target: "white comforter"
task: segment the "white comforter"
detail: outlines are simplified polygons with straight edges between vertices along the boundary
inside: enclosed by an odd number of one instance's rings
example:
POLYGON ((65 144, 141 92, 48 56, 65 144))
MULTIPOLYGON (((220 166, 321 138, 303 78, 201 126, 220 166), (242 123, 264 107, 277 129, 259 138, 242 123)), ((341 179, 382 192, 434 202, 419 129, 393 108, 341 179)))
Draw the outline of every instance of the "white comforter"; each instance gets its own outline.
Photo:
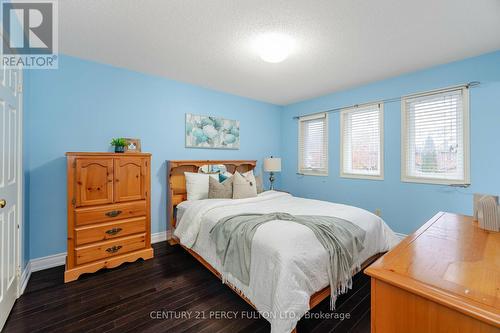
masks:
MULTIPOLYGON (((328 262, 328 255, 311 230, 304 226, 293 222, 276 220, 261 225, 255 234, 252 245, 252 257, 250 275, 250 283, 247 287, 229 274, 226 279, 241 291, 255 305, 257 309, 271 324, 271 333, 283 333, 292 331, 298 321, 309 309, 309 300, 311 295, 328 286, 327 268, 328 262)), ((180 204, 183 211, 174 234, 183 245, 195 251, 216 269, 220 272, 221 266, 215 252, 215 245, 210 239, 209 231, 222 217, 243 213, 261 213, 284 212, 296 215, 323 215, 339 217, 354 223, 366 231, 366 237, 360 259, 361 263, 376 253, 387 251, 397 244, 398 238, 381 218, 365 210, 351 206, 295 197, 282 192, 268 191, 255 198, 231 200, 216 199, 189 201, 180 204)))

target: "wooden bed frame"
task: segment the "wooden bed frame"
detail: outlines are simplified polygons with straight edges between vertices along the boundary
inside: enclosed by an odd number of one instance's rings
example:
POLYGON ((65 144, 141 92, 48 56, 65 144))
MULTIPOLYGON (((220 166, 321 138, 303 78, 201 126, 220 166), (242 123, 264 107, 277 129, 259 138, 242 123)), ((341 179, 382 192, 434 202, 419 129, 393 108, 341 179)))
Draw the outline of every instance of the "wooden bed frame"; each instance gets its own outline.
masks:
MULTIPOLYGON (((234 173, 235 171, 244 172, 252 170, 256 167, 256 160, 174 160, 172 161, 167 161, 167 215, 168 219, 167 226, 172 232, 172 236, 168 241, 170 245, 174 245, 179 244, 189 253, 216 276, 221 279, 220 273, 201 257, 198 253, 182 245, 179 241, 173 234, 177 222, 175 215, 177 205, 187 199, 185 180, 184 172, 198 172, 198 168, 204 165, 215 164, 221 164, 226 166, 228 172, 234 173)), ((327 287, 313 294, 310 299, 310 310, 330 296, 330 286, 327 287)), ((241 291, 230 283, 226 283, 234 292, 255 309, 256 309, 250 300, 243 295, 241 291)), ((363 270, 384 254, 382 252, 367 259, 361 266, 361 270, 363 270)))
MULTIPOLYGON (((242 172, 246 172, 252 170, 256 167, 257 161, 255 160, 174 160, 170 161, 167 161, 167 230, 175 230, 176 224, 176 206, 180 203, 187 200, 187 195, 185 177, 184 172, 190 172, 197 173, 199 168, 199 167, 210 164, 225 165, 228 172, 233 173, 237 171, 242 172)), ((173 243, 176 244, 177 240, 173 239, 173 243)))

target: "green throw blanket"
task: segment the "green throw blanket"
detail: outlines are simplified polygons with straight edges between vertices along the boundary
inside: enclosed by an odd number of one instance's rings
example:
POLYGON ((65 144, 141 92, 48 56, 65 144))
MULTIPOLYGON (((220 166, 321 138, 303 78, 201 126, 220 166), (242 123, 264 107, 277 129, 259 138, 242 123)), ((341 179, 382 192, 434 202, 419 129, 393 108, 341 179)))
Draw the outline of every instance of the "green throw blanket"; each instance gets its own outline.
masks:
POLYGON ((277 212, 268 214, 243 214, 231 216, 221 219, 210 231, 211 237, 216 245, 216 251, 223 268, 222 276, 225 283, 225 273, 230 273, 244 284, 249 285, 250 278, 251 252, 252 240, 257 229, 260 225, 273 220, 283 220, 298 223, 310 228, 329 255, 330 262, 327 268, 331 290, 331 308, 334 309, 336 297, 340 294, 345 292, 352 287, 352 269, 360 270, 359 254, 362 250, 366 232, 356 225, 343 219, 329 216, 303 215, 296 216, 286 213, 277 212))

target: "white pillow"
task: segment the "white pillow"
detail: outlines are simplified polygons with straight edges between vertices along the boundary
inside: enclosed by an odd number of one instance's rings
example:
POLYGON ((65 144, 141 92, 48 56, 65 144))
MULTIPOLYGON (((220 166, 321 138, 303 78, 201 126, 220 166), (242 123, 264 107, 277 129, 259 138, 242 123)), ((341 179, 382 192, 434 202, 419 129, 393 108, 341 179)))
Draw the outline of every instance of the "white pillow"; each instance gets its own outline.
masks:
POLYGON ((257 196, 256 181, 252 170, 248 172, 244 173, 235 172, 235 174, 233 177, 233 199, 239 199, 255 197, 257 196))
POLYGON ((219 180, 218 174, 211 174, 197 173, 185 172, 186 186, 187 196, 187 200, 199 200, 208 198, 209 186, 209 177, 219 180))

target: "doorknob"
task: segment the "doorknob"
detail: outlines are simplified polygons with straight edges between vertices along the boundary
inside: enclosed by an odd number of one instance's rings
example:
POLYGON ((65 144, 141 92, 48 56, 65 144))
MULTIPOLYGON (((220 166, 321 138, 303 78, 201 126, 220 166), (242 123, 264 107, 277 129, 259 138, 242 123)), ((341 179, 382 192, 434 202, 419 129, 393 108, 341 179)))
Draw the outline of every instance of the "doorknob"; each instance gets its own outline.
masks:
POLYGON ((0 208, 4 208, 5 207, 7 203, 5 199, 0 199, 0 208))

